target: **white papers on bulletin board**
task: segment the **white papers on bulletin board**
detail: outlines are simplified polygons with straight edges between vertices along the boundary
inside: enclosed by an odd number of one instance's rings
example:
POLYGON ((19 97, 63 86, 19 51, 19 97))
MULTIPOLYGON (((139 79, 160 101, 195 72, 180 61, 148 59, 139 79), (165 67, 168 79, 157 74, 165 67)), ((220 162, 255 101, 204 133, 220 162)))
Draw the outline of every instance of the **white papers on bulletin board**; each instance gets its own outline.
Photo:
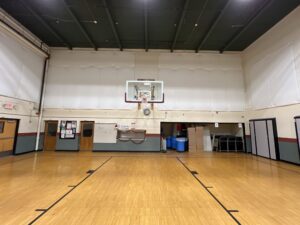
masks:
POLYGON ((97 123, 95 124, 94 137, 94 143, 116 143, 117 141, 117 133, 116 124, 114 123, 97 123))
POLYGON ((60 130, 60 138, 63 139, 75 139, 76 135, 77 121, 61 121, 60 130))

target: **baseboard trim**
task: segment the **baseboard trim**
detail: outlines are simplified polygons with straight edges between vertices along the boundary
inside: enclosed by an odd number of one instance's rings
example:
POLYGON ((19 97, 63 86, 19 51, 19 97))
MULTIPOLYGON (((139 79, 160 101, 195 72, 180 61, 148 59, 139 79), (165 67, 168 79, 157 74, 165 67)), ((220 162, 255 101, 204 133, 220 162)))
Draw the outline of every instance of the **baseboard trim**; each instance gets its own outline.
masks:
POLYGON ((280 162, 284 162, 285 163, 294 165, 299 166, 300 166, 300 163, 296 163, 284 160, 279 160, 280 162))
POLYGON ((159 150, 147 151, 139 150, 141 151, 137 150, 132 151, 120 150, 92 150, 92 152, 100 153, 103 152, 103 153, 108 152, 117 152, 132 153, 160 153, 163 151, 159 150))
POLYGON ((79 152, 79 150, 64 150, 56 149, 55 152, 79 152))
POLYGON ((13 155, 13 151, 3 151, 5 152, 0 152, 0 157, 4 157, 13 155))
POLYGON ((31 150, 26 152, 18 153, 14 153, 12 154, 16 156, 25 154, 29 153, 38 152, 42 151, 42 149, 37 149, 39 150, 31 150))

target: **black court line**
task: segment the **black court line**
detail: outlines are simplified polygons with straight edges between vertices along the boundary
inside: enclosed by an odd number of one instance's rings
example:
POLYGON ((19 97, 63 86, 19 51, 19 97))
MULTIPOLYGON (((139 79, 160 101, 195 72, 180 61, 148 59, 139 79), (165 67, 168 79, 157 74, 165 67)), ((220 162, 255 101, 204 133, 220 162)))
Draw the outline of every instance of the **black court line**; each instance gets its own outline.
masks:
POLYGON ((34 211, 41 212, 47 211, 47 209, 37 209, 34 211))
POLYGON ((181 161, 179 157, 177 157, 177 159, 191 174, 201 185, 216 201, 227 213, 238 225, 241 225, 241 223, 237 220, 232 213, 233 211, 235 212, 238 210, 228 210, 216 196, 207 188, 206 187, 202 181, 194 174, 192 172, 185 164, 185 163, 181 161))
MULTIPOLYGON (((143 155, 137 156, 139 155, 129 156, 131 155, 122 156, 114 155, 102 156, 105 157, 124 158, 146 158, 148 157, 164 159, 168 159, 172 158, 172 159, 176 158, 176 159, 180 156, 176 155, 172 156, 173 155, 165 155, 165 153, 163 154, 162 155, 166 156, 162 158, 161 158, 161 154, 159 153, 157 154, 160 154, 156 156, 154 155, 148 155, 150 156, 143 155)), ((212 157, 208 157, 190 156, 185 156, 181 155, 180 158, 191 159, 197 158, 206 159, 211 159, 212 157)), ((245 158, 243 157, 213 157, 215 159, 216 158, 224 159, 241 158, 245 158)))
POLYGON ((236 212, 236 213, 240 211, 238 210, 227 210, 232 213, 236 212))
MULTIPOLYGON (((88 175, 75 186, 72 188, 66 193, 56 201, 49 207, 38 216, 29 223, 29 225, 33 224, 39 219, 43 216, 52 208, 57 204, 69 194, 74 190, 81 184, 91 176, 95 173, 89 173, 88 175)), ((110 160, 113 158, 111 157, 109 158, 95 169, 95 172, 99 170, 102 167, 110 160)))
POLYGON ((85 173, 90 174, 91 174, 95 172, 95 170, 89 170, 85 173))
POLYGON ((198 172, 196 171, 189 171, 194 175, 198 175, 198 172))

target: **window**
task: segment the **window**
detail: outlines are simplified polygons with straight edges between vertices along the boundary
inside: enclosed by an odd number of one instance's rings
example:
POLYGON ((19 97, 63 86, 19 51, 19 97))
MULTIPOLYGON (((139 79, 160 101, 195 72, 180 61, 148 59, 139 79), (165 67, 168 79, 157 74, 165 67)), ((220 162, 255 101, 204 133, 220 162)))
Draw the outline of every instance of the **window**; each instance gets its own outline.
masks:
POLYGON ((93 129, 94 125, 93 123, 89 123, 87 124, 83 124, 83 137, 92 137, 93 135, 93 129))
POLYGON ((49 136, 56 136, 57 130, 57 124, 55 123, 48 123, 48 133, 47 131, 48 135, 49 136))

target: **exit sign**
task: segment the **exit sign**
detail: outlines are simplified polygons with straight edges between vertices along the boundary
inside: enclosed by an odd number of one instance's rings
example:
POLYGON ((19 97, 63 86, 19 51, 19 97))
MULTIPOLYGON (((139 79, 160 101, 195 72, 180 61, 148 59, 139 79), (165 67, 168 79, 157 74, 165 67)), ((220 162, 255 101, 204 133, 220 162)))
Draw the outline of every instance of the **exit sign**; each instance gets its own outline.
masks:
POLYGON ((14 108, 14 104, 10 102, 6 103, 3 105, 4 109, 13 110, 14 108))

